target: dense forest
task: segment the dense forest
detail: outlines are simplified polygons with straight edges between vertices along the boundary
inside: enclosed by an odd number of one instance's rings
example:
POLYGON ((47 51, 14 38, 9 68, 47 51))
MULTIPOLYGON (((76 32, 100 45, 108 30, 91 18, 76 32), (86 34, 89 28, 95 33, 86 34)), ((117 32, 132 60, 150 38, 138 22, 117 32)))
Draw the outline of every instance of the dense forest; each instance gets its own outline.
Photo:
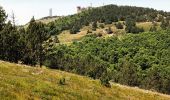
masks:
POLYGON ((105 82, 109 80, 123 84, 133 86, 137 86, 148 89, 153 89, 162 92, 166 93, 170 93, 170 51, 170 31, 161 31, 159 32, 148 32, 136 35, 130 34, 123 37, 125 38, 119 39, 116 37, 106 38, 108 39, 99 38, 95 35, 91 35, 87 36, 80 42, 75 42, 69 46, 63 45, 55 46, 52 50, 47 53, 47 58, 44 64, 52 68, 59 69, 72 72, 91 77, 95 79, 100 79, 105 82))
POLYGON ((93 23, 96 22, 108 24, 111 24, 112 22, 125 21, 131 19, 136 22, 148 22, 146 21, 153 22, 161 22, 164 18, 165 17, 169 18, 169 13, 162 11, 158 11, 153 9, 147 8, 136 7, 124 6, 108 5, 106 6, 94 8, 89 8, 89 10, 86 10, 81 13, 65 17, 59 19, 54 22, 49 23, 49 25, 54 32, 52 33, 59 33, 64 30, 69 30, 74 34, 79 31, 82 27, 93 23))
MULTIPOLYGON (((28 27, 18 27, 11 23, 12 22, 5 23, 7 17, 5 12, 1 6, 0 11, 0 60, 3 60, 17 63, 19 62, 25 64, 36 66, 37 65, 44 65, 50 68, 63 70, 83 75, 88 76, 95 79, 100 79, 102 84, 110 88, 109 81, 123 84, 132 86, 136 86, 147 89, 150 89, 165 93, 170 94, 170 41, 170 30, 168 30, 170 26, 169 21, 169 13, 161 11, 157 11, 153 9, 146 8, 123 6, 109 5, 101 7, 92 8, 81 13, 61 18, 57 20, 46 25, 40 22, 35 21, 34 16, 31 20, 28 27), (92 24, 95 28, 96 23, 102 23, 109 24, 113 22, 117 22, 122 20, 126 26, 126 31, 127 33, 120 38, 114 36, 107 38, 102 38, 95 34, 85 36, 82 40, 78 42, 74 42, 70 45, 66 45, 60 44, 56 36, 54 40, 48 40, 52 35, 56 35, 64 30, 69 30, 74 34, 79 31, 79 29, 86 25, 92 24), (157 22, 161 22, 161 26, 162 30, 157 31, 154 26, 150 29, 150 32, 145 32, 141 29, 136 27, 136 22, 148 22, 146 21, 157 22)), ((117 28, 122 28, 121 24, 117 23, 117 28)))

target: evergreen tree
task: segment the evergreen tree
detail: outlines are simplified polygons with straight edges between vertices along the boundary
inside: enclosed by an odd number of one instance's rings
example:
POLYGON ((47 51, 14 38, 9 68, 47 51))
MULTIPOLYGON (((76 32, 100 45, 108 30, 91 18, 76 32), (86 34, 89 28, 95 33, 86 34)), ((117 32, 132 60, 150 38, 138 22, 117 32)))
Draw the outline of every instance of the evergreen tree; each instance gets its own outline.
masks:
POLYGON ((30 59, 31 61, 32 59, 31 64, 35 65, 38 61, 38 63, 40 66, 40 67, 42 66, 43 56, 43 47, 42 45, 43 43, 48 37, 45 27, 45 25, 43 23, 39 22, 35 22, 34 16, 31 20, 29 25, 27 29, 27 40, 28 44, 27 45, 29 49, 29 56, 28 56, 30 59))
POLYGON ((169 21, 167 20, 166 20, 163 19, 161 23, 160 27, 165 30, 165 28, 166 30, 169 25, 169 21))
POLYGON ((76 24, 75 27, 74 25, 70 31, 71 34, 77 34, 75 33, 79 32, 79 29, 76 24))
POLYGON ((92 30, 94 30, 95 31, 97 27, 97 22, 96 21, 92 23, 92 30))
POLYGON ((126 21, 126 28, 125 29, 127 33, 131 33, 131 31, 136 25, 136 24, 135 20, 131 19, 132 18, 127 18, 126 21))
POLYGON ((0 50, 1 50, 0 55, 0 59, 9 61, 14 62, 16 62, 21 58, 20 55, 21 57, 20 52, 20 43, 19 39, 20 37, 18 32, 16 28, 12 26, 11 22, 8 22, 5 26, 3 30, 0 33, 0 38, 1 42, 0 45, 1 49, 0 50))
POLYGON ((5 25, 6 17, 7 17, 5 12, 1 6, 0 7, 0 32, 2 30, 4 25, 5 25))

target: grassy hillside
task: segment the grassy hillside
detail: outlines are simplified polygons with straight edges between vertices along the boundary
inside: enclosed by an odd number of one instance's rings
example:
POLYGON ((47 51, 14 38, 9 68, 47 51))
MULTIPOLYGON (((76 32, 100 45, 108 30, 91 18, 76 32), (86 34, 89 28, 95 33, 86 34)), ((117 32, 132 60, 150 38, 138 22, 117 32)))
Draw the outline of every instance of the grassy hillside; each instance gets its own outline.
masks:
MULTIPOLYGON (((90 26, 85 26, 81 29, 79 30, 81 31, 76 33, 78 34, 71 34, 69 30, 68 30, 61 32, 58 36, 58 40, 59 38, 60 43, 65 43, 63 44, 72 43, 74 41, 78 41, 82 39, 83 37, 87 35, 87 31, 89 30, 93 33, 91 34, 97 34, 101 33, 103 38, 104 37, 114 36, 112 35, 117 36, 122 36, 122 34, 126 33, 125 30, 126 29, 117 29, 115 25, 115 23, 110 24, 104 25, 104 28, 99 28, 101 27, 96 28, 96 31, 92 31, 92 27, 90 26), (113 33, 112 34, 108 34, 104 31, 110 27, 112 29, 113 33)), ((137 27, 142 28, 143 28, 145 32, 148 32, 153 25, 152 22, 141 22, 139 23, 140 22, 136 23, 137 25, 137 27)), ((160 22, 157 22, 157 28, 158 30, 162 29, 160 27, 160 22)), ((125 24, 124 27, 126 27, 125 24)), ((98 26, 100 25, 99 23, 98 26)))
POLYGON ((36 20, 42 22, 46 24, 50 23, 51 22, 55 22, 53 21, 60 19, 58 18, 62 18, 62 16, 54 16, 50 17, 46 17, 36 20))
POLYGON ((59 99, 66 100, 100 100, 132 100, 169 100, 170 96, 152 92, 143 90, 137 88, 133 88, 116 84, 112 84, 112 87, 110 88, 103 87, 98 80, 93 80, 89 78, 72 74, 65 72, 43 68, 43 69, 29 67, 29 66, 14 64, 6 62, 0 61, 0 94, 1 100, 16 100, 14 99, 21 100, 38 100, 42 99, 55 100, 59 99), (59 84, 59 81, 65 77, 66 81, 65 85, 63 85, 59 84))

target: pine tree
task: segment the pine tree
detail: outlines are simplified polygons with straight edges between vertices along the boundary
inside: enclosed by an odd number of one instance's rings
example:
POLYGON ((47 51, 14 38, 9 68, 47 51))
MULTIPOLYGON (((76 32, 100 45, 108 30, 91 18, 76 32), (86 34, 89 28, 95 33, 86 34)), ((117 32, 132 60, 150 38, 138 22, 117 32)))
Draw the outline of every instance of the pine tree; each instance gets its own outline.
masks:
POLYGON ((5 12, 1 6, 0 7, 0 32, 2 30, 5 24, 6 19, 7 17, 5 12))
POLYGON ((30 53, 28 57, 32 60, 31 62, 34 66, 38 61, 38 63, 40 66, 40 67, 42 66, 43 56, 43 47, 42 45, 43 43, 48 37, 45 27, 45 25, 44 24, 40 22, 36 22, 34 18, 34 16, 31 20, 29 25, 27 29, 27 40, 28 44, 27 45, 29 49, 29 53, 30 53))
POLYGON ((20 49, 19 39, 20 37, 18 32, 15 27, 13 27, 10 21, 5 25, 4 29, 0 32, 0 38, 1 42, 0 44, 1 50, 0 55, 0 59, 9 61, 13 62, 17 62, 20 58, 21 54, 20 56, 20 51, 19 47, 20 49))

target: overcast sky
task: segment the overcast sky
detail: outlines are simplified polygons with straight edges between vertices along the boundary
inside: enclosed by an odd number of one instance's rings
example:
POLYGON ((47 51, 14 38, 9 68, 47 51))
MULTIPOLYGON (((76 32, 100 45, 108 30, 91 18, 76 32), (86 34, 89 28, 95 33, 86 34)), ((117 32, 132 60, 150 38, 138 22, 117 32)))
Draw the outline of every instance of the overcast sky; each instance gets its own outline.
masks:
POLYGON ((154 8, 159 10, 170 11, 170 0, 0 0, 0 6, 2 6, 10 17, 11 14, 13 10, 17 19, 17 24, 24 24, 28 22, 31 18, 33 15, 37 19, 44 17, 49 15, 49 9, 52 8, 53 10, 53 15, 59 15, 59 16, 63 15, 67 15, 76 13, 76 8, 77 6, 81 6, 85 7, 90 6, 91 2, 94 7, 98 6, 102 6, 103 4, 107 5, 108 4, 127 5, 145 7, 154 8))

